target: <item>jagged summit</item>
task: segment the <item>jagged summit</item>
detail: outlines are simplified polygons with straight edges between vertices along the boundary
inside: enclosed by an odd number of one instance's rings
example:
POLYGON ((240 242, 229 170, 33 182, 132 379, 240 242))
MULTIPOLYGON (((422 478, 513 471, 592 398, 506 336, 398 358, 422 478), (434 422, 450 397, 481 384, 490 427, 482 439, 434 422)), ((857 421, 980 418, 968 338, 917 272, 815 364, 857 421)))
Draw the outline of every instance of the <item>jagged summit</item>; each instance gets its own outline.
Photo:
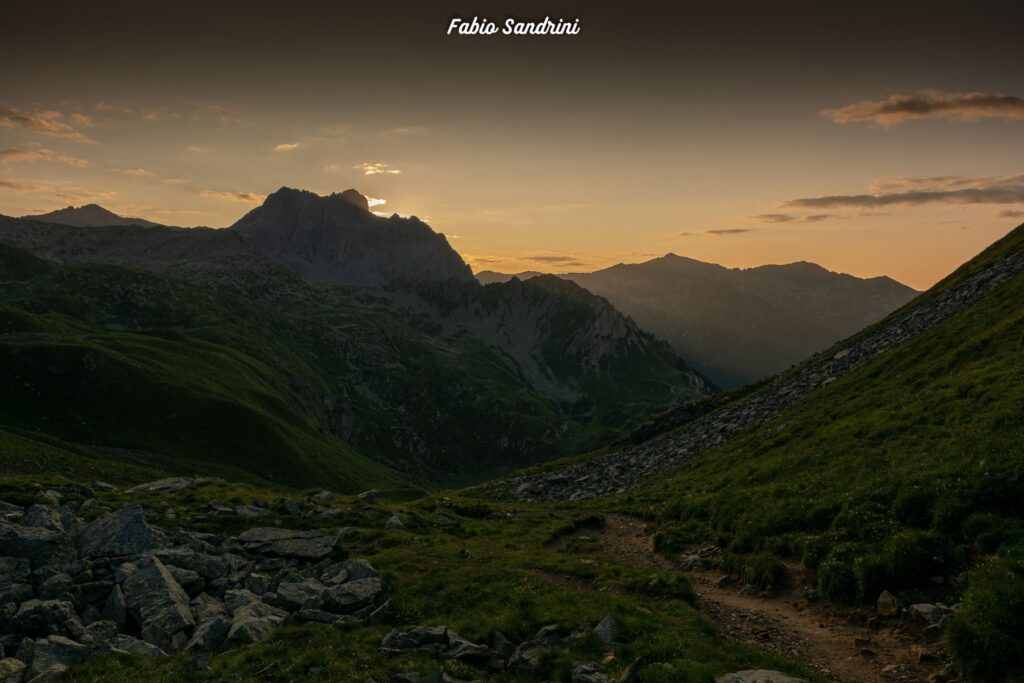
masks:
POLYGON ((66 225, 77 227, 99 227, 137 225, 145 227, 154 227, 161 224, 136 217, 122 217, 95 203, 91 203, 78 207, 71 206, 44 214, 22 216, 22 219, 66 225))
POLYGON ((421 280, 472 279, 472 271, 444 237, 416 218, 381 217, 370 212, 367 198, 354 189, 322 196, 309 191, 283 187, 267 197, 263 204, 244 216, 231 228, 257 250, 291 269, 307 280, 348 285, 381 285, 396 279, 421 280))

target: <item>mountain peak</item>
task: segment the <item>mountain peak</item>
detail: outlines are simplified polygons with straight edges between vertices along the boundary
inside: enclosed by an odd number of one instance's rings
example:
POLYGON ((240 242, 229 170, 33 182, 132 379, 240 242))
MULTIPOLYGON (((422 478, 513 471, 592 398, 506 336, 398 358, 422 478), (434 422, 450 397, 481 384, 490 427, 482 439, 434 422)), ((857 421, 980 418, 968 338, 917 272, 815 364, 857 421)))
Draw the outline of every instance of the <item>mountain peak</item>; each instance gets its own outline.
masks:
POLYGON ((472 272, 443 236, 417 219, 394 215, 385 219, 370 212, 368 197, 353 189, 324 196, 309 191, 283 187, 267 197, 264 203, 241 218, 231 228, 258 251, 291 269, 307 280, 348 285, 382 285, 399 278, 414 280, 472 280, 472 272))
POLYGON ((66 225, 77 227, 99 227, 137 225, 145 227, 153 227, 161 224, 135 217, 123 217, 95 203, 91 203, 76 207, 70 205, 62 209, 42 214, 21 216, 22 219, 66 225))

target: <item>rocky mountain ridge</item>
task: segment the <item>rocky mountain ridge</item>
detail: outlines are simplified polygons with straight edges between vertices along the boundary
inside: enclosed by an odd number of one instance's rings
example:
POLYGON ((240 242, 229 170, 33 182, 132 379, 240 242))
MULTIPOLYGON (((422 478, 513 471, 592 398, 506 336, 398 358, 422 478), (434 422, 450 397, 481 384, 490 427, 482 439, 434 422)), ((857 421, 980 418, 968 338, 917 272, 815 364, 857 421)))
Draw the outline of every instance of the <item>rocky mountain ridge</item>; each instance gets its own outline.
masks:
POLYGON ((734 436, 767 423, 784 409, 878 356, 968 308, 1024 270, 1024 253, 1015 251, 981 272, 923 299, 920 303, 853 338, 828 355, 815 357, 775 379, 753 393, 697 418, 677 429, 661 434, 639 444, 560 469, 511 478, 497 486, 520 501, 577 500, 623 493, 650 478, 722 444, 734 436))
POLYGON ((69 206, 65 208, 42 214, 21 216, 22 219, 80 227, 98 227, 135 225, 145 227, 154 227, 161 224, 138 217, 123 217, 96 204, 88 204, 79 207, 69 206))

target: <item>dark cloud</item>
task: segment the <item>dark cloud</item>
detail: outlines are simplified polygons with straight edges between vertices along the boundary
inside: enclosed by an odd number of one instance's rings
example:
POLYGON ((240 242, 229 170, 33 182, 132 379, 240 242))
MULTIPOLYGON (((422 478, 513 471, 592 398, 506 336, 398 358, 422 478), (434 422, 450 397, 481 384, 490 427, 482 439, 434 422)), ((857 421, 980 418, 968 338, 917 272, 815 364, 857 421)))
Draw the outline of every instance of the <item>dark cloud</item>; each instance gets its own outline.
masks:
POLYGON ((801 223, 810 223, 822 221, 832 217, 832 214, 815 214, 799 216, 795 216, 790 214, 774 213, 768 213, 766 214, 759 214, 752 217, 755 220, 765 223, 773 224, 794 222, 801 223))
POLYGON ((911 206, 932 203, 965 204, 1009 204, 1024 203, 1024 173, 1019 175, 1000 178, 976 178, 948 177, 925 179, 905 179, 905 185, 912 188, 904 191, 867 194, 835 195, 795 199, 785 202, 782 206, 798 208, 822 208, 863 207, 872 208, 899 205, 911 206))
POLYGON ((266 198, 258 193, 248 192, 238 192, 207 190, 200 190, 199 195, 205 197, 248 203, 261 203, 266 198))
POLYGON ((894 95, 884 100, 873 101, 865 100, 835 109, 825 109, 820 113, 824 117, 841 124, 869 122, 886 127, 898 125, 907 121, 934 118, 968 122, 991 118, 1010 120, 1024 120, 1024 99, 1016 96, 1001 94, 988 94, 979 92, 963 93, 946 93, 938 91, 924 91, 914 95, 894 95))
POLYGON ((519 257, 519 260, 533 261, 537 262, 576 265, 581 265, 577 258, 578 257, 551 255, 545 255, 543 256, 533 256, 519 257))
POLYGON ((711 229, 704 231, 708 234, 719 235, 717 236, 740 234, 756 231, 752 228, 729 228, 727 229, 711 229))

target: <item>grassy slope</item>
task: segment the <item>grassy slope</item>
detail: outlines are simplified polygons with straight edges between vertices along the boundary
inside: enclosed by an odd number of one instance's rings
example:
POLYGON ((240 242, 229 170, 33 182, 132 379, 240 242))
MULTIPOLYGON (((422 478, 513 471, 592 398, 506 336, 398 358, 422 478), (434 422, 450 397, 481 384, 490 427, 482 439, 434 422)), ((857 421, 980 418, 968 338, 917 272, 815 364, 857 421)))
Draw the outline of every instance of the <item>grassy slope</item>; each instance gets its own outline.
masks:
MULTIPOLYGON (((528 639, 542 626, 556 622, 568 629, 613 614, 619 624, 616 639, 622 644, 609 668, 618 673, 639 656, 648 661, 643 680, 649 683, 709 683, 715 675, 743 668, 775 668, 819 680, 795 663, 726 639, 691 606, 692 593, 684 575, 638 570, 601 551, 586 528, 601 520, 573 506, 492 507, 454 495, 402 503, 383 501, 372 507, 345 497, 334 503, 346 513, 329 519, 281 517, 281 524, 306 528, 357 527, 344 538, 349 556, 368 558, 381 573, 393 607, 386 622, 372 626, 330 627, 316 625, 281 628, 269 642, 216 655, 208 673, 191 667, 184 656, 157 659, 97 658, 72 670, 67 680, 84 681, 292 680, 337 681, 389 680, 390 674, 402 671, 432 672, 443 668, 458 679, 478 679, 472 671, 452 662, 442 663, 417 655, 386 659, 378 651, 381 636, 395 626, 444 624, 475 641, 487 642, 495 628, 516 642, 528 639), (405 521, 404 530, 384 530, 384 521, 395 512, 405 521)), ((192 489, 170 494, 150 494, 131 498, 148 508, 176 510, 178 519, 167 528, 188 519, 210 499, 238 505, 261 497, 273 507, 282 495, 296 495, 245 484, 207 481, 192 489)), ((496 677, 496 681, 569 681, 573 659, 601 659, 605 649, 593 638, 565 645, 568 650, 546 661, 538 676, 496 677)), ((0 480, 0 499, 27 504, 54 482, 37 477, 0 480)), ((254 524, 251 520, 213 517, 193 526, 198 530, 233 534, 254 524)), ((119 494, 100 492, 101 502, 115 506, 128 499, 119 494)), ((265 518, 259 524, 274 524, 275 518, 265 518)))

